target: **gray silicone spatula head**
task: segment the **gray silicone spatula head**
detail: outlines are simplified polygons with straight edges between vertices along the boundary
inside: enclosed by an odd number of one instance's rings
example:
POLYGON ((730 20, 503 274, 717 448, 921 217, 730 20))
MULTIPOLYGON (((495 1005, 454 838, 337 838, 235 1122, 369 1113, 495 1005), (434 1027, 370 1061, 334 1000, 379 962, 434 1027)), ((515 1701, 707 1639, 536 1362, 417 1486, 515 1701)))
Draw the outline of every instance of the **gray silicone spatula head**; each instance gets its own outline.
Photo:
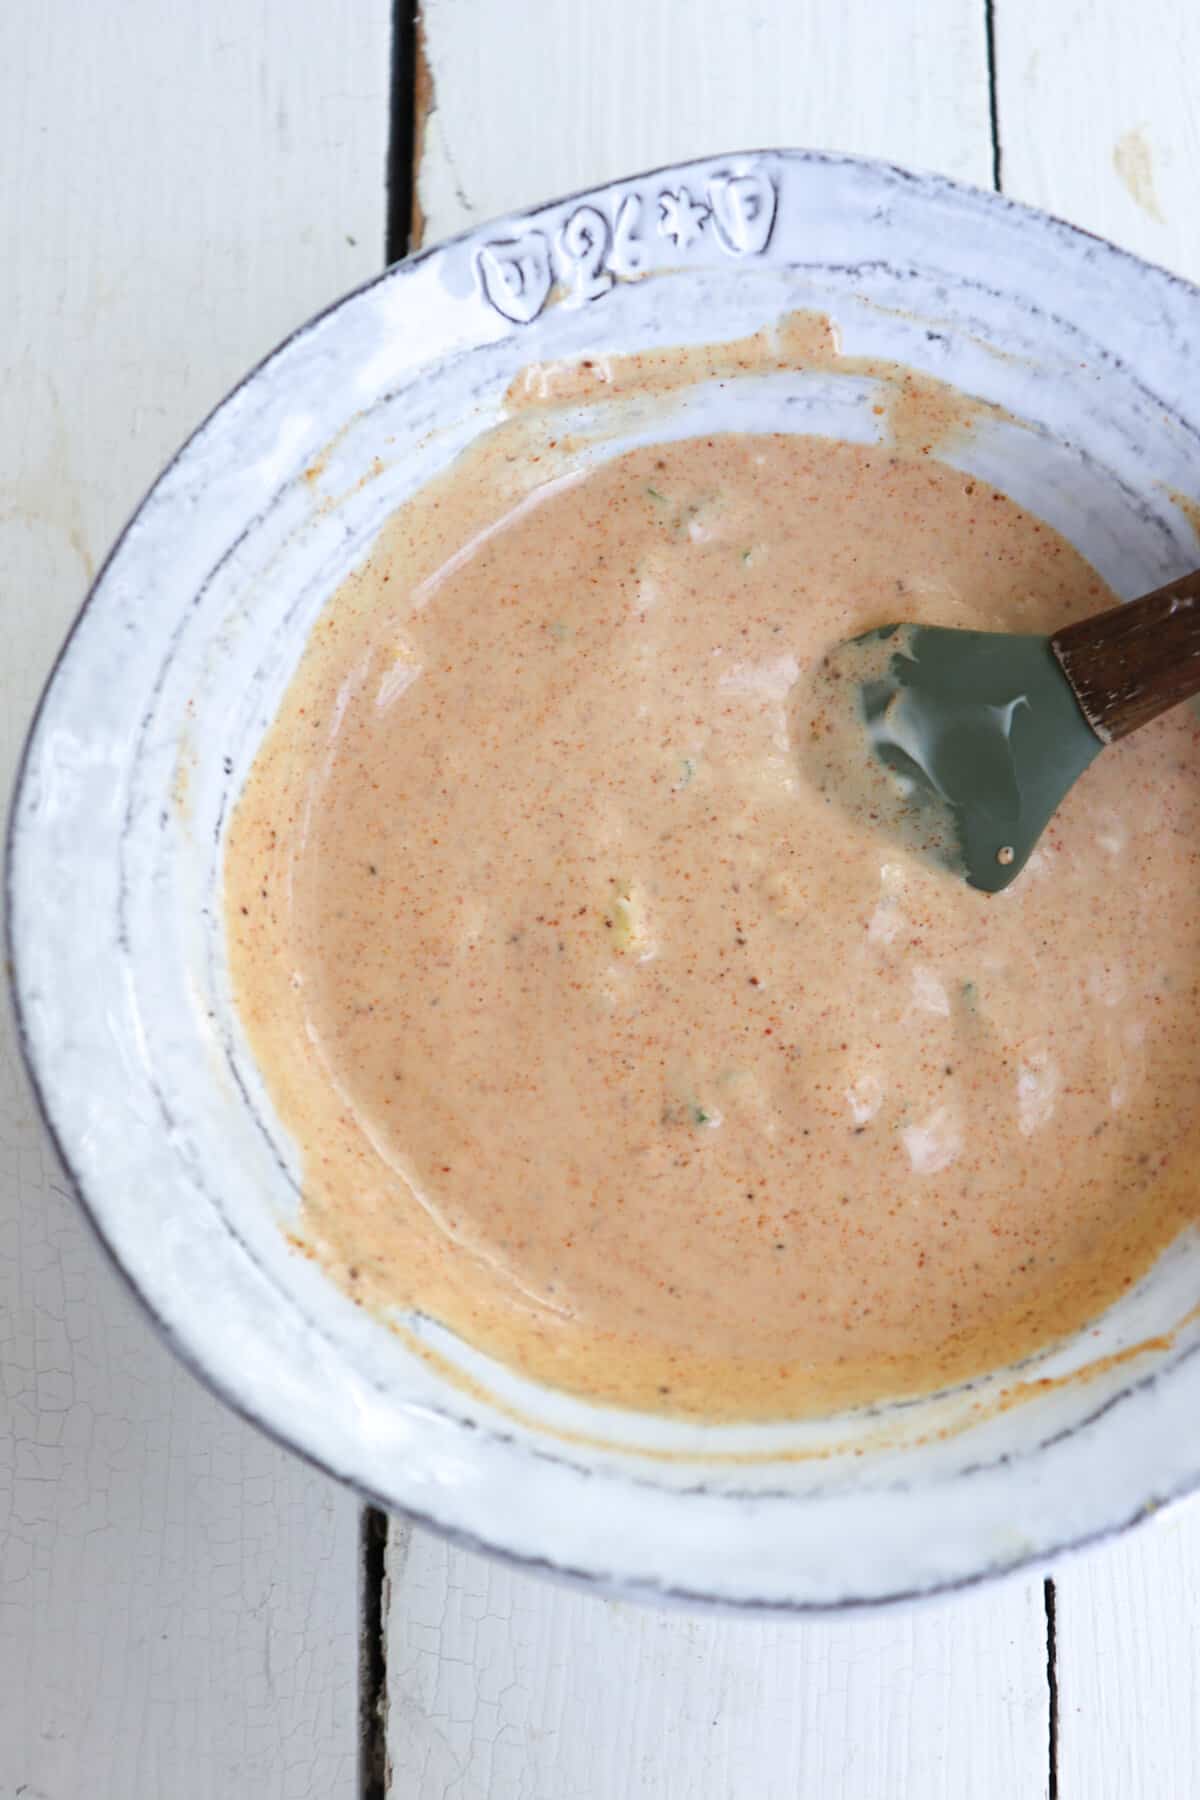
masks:
POLYGON ((840 767, 841 745, 826 764, 822 787, 837 799, 855 799, 872 823, 939 861, 985 891, 999 891, 1017 876, 1066 791, 1102 749, 1045 637, 1011 636, 914 625, 888 626, 839 647, 818 671, 814 688, 827 699, 819 717, 848 704, 857 712, 863 771, 840 767))
POLYGON ((823 793, 913 849, 935 858, 985 892, 999 892, 1019 874, 1065 794, 1105 745, 1200 689, 1200 574, 1048 637, 995 634, 912 624, 891 624, 836 647, 814 672, 796 728, 801 759, 823 793))

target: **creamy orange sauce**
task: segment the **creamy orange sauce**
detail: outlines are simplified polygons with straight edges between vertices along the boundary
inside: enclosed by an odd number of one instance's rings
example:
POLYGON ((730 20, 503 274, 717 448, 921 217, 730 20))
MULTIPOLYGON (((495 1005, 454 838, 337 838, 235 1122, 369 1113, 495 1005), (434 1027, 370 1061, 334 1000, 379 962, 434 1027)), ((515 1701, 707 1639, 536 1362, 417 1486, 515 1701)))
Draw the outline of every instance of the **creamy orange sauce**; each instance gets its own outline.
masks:
POLYGON ((1016 1359, 1095 1316, 1197 1209, 1190 1169, 1200 1111, 1194 1044, 1200 943, 1198 724, 1185 710, 1105 753, 1079 783, 1019 881, 990 900, 827 807, 803 771, 804 680, 831 644, 890 618, 1038 632, 1112 603, 1097 575, 1059 536, 996 491, 933 460, 924 442, 869 449, 817 439, 722 435, 642 449, 522 493, 502 435, 397 514, 366 567, 327 606, 242 797, 226 850, 228 937, 239 1008, 280 1117, 302 1150, 308 1239, 337 1279, 368 1307, 421 1309, 524 1373, 601 1400, 723 1418, 796 1415, 925 1390, 1016 1359))

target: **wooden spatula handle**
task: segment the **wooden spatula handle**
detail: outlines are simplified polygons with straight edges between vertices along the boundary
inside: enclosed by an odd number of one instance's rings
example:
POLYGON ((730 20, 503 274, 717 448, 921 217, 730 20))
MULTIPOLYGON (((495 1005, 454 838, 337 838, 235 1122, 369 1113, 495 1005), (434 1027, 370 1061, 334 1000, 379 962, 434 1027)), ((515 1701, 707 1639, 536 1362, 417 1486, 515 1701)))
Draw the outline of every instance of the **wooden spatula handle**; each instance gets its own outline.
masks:
POLYGON ((1111 742, 1144 725, 1164 711, 1200 691, 1200 575, 1198 571, 1177 580, 1144 597, 1063 629, 1050 639, 1051 646, 1074 691, 1084 715, 1103 742, 1111 742))

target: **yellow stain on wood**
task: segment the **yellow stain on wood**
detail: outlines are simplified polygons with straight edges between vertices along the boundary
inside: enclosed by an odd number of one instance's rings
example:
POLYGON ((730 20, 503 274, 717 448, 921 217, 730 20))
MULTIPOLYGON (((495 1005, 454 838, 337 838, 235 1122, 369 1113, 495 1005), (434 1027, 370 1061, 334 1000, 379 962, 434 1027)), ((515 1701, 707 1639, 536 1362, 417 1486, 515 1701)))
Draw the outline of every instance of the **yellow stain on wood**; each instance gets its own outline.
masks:
POLYGON ((1125 133, 1117 140, 1113 150, 1113 164, 1118 176, 1134 201, 1148 216, 1160 223, 1166 223, 1158 201, 1155 185, 1153 161, 1150 145, 1142 129, 1135 127, 1125 133))

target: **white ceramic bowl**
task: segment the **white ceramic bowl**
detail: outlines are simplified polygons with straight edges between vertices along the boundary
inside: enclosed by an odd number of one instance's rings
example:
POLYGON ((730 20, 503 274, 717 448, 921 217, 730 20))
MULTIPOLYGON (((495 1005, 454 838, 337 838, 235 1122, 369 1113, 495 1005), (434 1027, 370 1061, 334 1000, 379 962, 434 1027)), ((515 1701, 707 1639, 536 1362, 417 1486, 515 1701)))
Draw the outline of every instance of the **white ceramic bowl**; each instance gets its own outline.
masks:
MULTIPOLYGON (((150 493, 102 572, 55 670, 30 739, 10 824, 10 925, 20 1028, 50 1126, 101 1235, 174 1346, 233 1406, 365 1493, 475 1544, 627 1592, 799 1610, 871 1602, 969 1582, 1118 1529, 1195 1485, 1200 1474, 1199 1239, 1190 1233, 1092 1330, 1027 1364, 931 1399, 804 1425, 698 1428, 595 1408, 522 1382, 427 1325, 420 1329, 482 1384, 471 1393, 444 1379, 290 1248, 280 1227, 296 1215, 299 1173, 232 1010, 219 904, 223 837, 233 802, 316 614, 398 503, 499 417, 506 384, 530 360, 737 336, 800 306, 828 311, 848 353, 897 358, 1008 409, 1028 428, 992 420, 957 457, 1055 525, 1125 594, 1147 590, 1200 560, 1183 495, 1200 491, 1200 292, 1077 231, 997 197, 876 164, 804 153, 766 152, 665 169, 484 228, 396 267, 289 339, 199 429, 150 493), (1016 1382, 1041 1383, 1021 1405, 996 1406, 1016 1382), (1051 1381, 1130 1349, 1086 1379, 1051 1381)), ((693 392, 668 428, 681 436, 712 420, 868 439, 879 429, 869 380, 812 372, 693 392)))

